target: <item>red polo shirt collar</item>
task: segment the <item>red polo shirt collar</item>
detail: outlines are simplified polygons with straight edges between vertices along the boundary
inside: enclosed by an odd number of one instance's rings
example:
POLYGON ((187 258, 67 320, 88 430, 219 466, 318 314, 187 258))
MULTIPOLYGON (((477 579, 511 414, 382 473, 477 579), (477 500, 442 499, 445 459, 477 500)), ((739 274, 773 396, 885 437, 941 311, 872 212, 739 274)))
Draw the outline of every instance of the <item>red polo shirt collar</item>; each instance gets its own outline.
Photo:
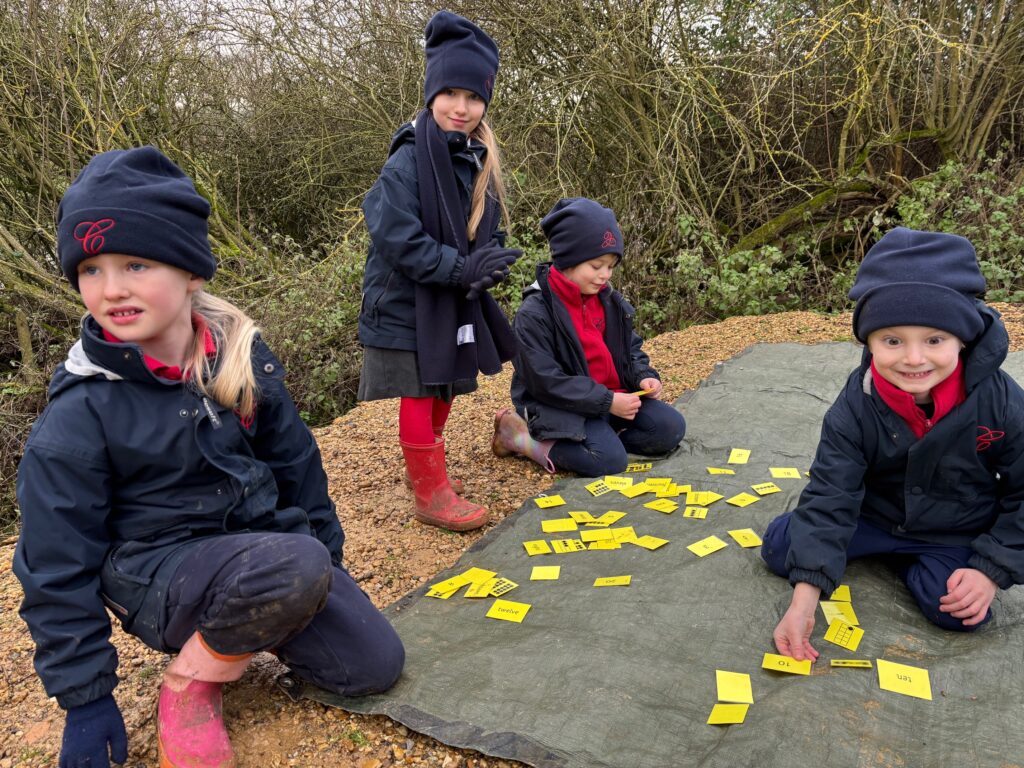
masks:
MULTIPOLYGON (((153 374, 163 379, 179 381, 184 377, 180 366, 168 365, 150 356, 143 353, 143 361, 153 374)), ((217 350, 213 336, 204 320, 198 315, 192 315, 192 321, 195 332, 203 334, 205 354, 209 357, 215 355, 217 350)), ((102 333, 105 340, 112 343, 126 343, 103 328, 102 333)))
POLYGON ((932 429, 936 423, 966 399, 966 395, 962 360, 958 360, 957 366, 952 374, 933 388, 930 392, 935 410, 930 419, 916 403, 912 394, 900 389, 883 378, 878 372, 872 358, 871 365, 872 377, 876 390, 884 402, 907 423, 918 439, 932 429))

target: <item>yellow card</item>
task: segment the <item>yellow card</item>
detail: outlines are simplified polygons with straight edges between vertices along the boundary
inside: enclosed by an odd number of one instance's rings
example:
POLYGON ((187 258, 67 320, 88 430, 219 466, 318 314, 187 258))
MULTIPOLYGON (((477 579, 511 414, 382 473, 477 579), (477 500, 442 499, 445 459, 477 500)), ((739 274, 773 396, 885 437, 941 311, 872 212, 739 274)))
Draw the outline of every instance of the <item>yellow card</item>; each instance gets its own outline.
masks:
POLYGON ((560 576, 560 570, 561 566, 556 565, 552 566, 536 566, 532 568, 530 579, 531 581, 542 580, 558 580, 560 576))
POLYGON ((726 503, 740 507, 745 507, 758 501, 759 501, 759 498, 750 494, 744 492, 736 495, 726 500, 726 503))
POLYGON ((634 498, 642 494, 654 490, 647 486, 645 482, 641 482, 619 490, 619 493, 628 498, 634 498))
POLYGON ((652 393, 656 390, 653 389, 643 389, 630 393, 630 394, 641 397, 652 393))
POLYGON ((551 545, 555 553, 561 554, 587 550, 586 544, 578 539, 555 539, 551 541, 551 545))
POLYGON ((678 508, 678 504, 668 499, 662 498, 664 499, 658 499, 652 502, 645 503, 643 506, 666 514, 670 514, 678 508))
POLYGON ((449 598, 463 586, 467 584, 481 583, 496 576, 496 572, 478 568, 472 567, 462 573, 441 582, 434 584, 426 594, 431 597, 449 598))
POLYGON ((620 543, 627 543, 635 541, 637 537, 634 529, 631 525, 626 527, 614 528, 608 530, 613 534, 613 540, 620 543))
POLYGON ((690 545, 686 548, 699 557, 703 557, 726 547, 728 544, 716 536, 711 536, 690 545))
POLYGON ((655 550, 668 543, 668 540, 649 535, 645 535, 635 539, 631 543, 649 550, 655 550))
POLYGON ((847 649, 852 652, 856 651, 859 644, 864 635, 864 630, 838 619, 831 622, 824 636, 825 640, 847 649))
POLYGON ((697 491, 691 490, 687 495, 686 504, 689 505, 706 507, 724 497, 723 495, 712 491, 697 491))
POLYGON ((655 492, 656 498, 673 498, 678 496, 683 493, 688 492, 690 486, 680 486, 674 483, 672 483, 663 489, 660 489, 655 492))
POLYGON ((726 468, 710 467, 706 467, 708 474, 715 475, 735 475, 735 470, 726 468))
POLYGON ((580 539, 585 542, 590 542, 606 540, 610 540, 614 541, 615 537, 612 529, 604 528, 596 528, 598 529, 585 530, 580 532, 580 539))
POLYGON ((588 550, 616 550, 621 548, 621 543, 612 539, 605 539, 592 542, 588 545, 588 550))
POLYGON ((821 601, 819 603, 826 621, 830 624, 837 619, 844 621, 849 624, 855 625, 859 625, 859 621, 852 607, 852 604, 848 602, 833 601, 821 601))
POLYGON ((518 587, 518 584, 508 579, 498 577, 491 588, 490 593, 493 597, 498 597, 518 587))
POLYGON ((552 551, 547 541, 541 540, 524 541, 523 544, 529 556, 546 554, 550 554, 552 551))
POLYGON ((620 476, 605 476, 604 481, 606 485, 614 490, 620 490, 632 486, 634 482, 633 478, 620 476))
POLYGON ((927 700, 932 700, 929 673, 926 669, 890 662, 882 659, 877 659, 877 671, 880 689, 927 700))
POLYGON ((758 495, 763 496, 779 492, 783 489, 771 482, 763 483, 751 486, 751 487, 758 495))
POLYGON ((830 663, 831 667, 859 668, 872 669, 872 663, 870 660, 854 659, 832 659, 830 663))
POLYGON ((851 595, 849 585, 839 585, 835 591, 832 594, 828 600, 832 601, 851 602, 851 595))
POLYGON ((603 514, 591 522, 586 524, 592 527, 605 527, 611 525, 626 516, 626 513, 619 511, 608 511, 603 514))
POLYGON ((709 510, 705 507, 691 506, 686 506, 682 515, 687 518, 698 519, 706 519, 709 510))
POLYGON ((427 591, 426 596, 441 599, 448 599, 455 595, 463 585, 441 589, 439 585, 435 585, 427 591))
POLYGON ((718 725, 739 724, 743 722, 747 713, 750 704, 725 704, 719 703, 714 705, 706 724, 718 725))
POLYGON ((571 511, 567 514, 578 524, 589 524, 594 522, 595 520, 590 512, 586 511, 571 511))
POLYGON ((595 579, 593 586, 596 587, 623 586, 628 586, 631 582, 631 575, 625 575, 623 576, 603 577, 595 579))
POLYGON ((649 490, 655 490, 655 491, 669 487, 673 482, 672 477, 649 477, 644 480, 644 482, 649 490))
POLYGON ((498 578, 493 578, 483 582, 471 584, 465 595, 466 598, 483 598, 490 597, 492 590, 496 587, 499 580, 498 578))
POLYGON ((518 602, 496 599, 486 614, 486 617, 510 622, 521 623, 530 609, 532 605, 518 602))
POLYGON ((774 479, 783 479, 787 478, 800 479, 800 472, 797 468, 783 467, 773 467, 768 469, 774 479))
POLYGON ((745 548, 760 546, 763 540, 750 528, 745 529, 729 530, 727 533, 739 544, 745 548))
POLYGON ((652 463, 628 463, 625 472, 644 472, 649 471, 652 467, 652 463))
POLYGON ((541 522, 542 531, 546 533, 569 532, 576 531, 578 528, 576 521, 571 518, 545 520, 541 522))
POLYGON ((535 498, 535 502, 539 508, 545 509, 563 505, 566 503, 560 495, 553 495, 551 496, 544 496, 535 498))
POLYGON ((812 660, 798 661, 791 657, 768 653, 765 652, 762 663, 762 668, 777 671, 801 675, 810 675, 812 660))
POLYGON ((613 489, 602 480, 600 479, 584 486, 593 496, 597 497, 612 491, 613 489))
POLYGON ((733 703, 754 703, 752 691, 750 674, 732 672, 720 670, 716 670, 717 697, 719 701, 733 703))
POLYGON ((728 458, 727 463, 732 464, 746 464, 750 456, 751 452, 749 449, 737 448, 733 448, 730 453, 728 458))

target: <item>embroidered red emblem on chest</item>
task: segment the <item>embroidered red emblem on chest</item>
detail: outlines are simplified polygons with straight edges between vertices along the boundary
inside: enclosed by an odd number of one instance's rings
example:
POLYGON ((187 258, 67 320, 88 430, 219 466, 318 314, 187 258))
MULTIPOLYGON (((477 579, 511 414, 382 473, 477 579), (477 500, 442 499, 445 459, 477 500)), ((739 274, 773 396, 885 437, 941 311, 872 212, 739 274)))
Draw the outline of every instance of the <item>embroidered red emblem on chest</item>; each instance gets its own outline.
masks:
POLYGON ((995 430, 988 427, 979 425, 977 428, 978 432, 977 443, 977 451, 980 452, 987 450, 993 443, 1001 439, 1005 436, 1005 431, 995 430))
POLYGON ((617 241, 614 234, 611 230, 607 230, 604 234, 601 246, 603 248, 613 248, 617 247, 617 241))
POLYGON ((82 244, 83 251, 90 255, 99 254, 105 243, 103 234, 115 226, 114 219, 105 218, 95 222, 89 221, 82 221, 73 229, 73 237, 82 244))

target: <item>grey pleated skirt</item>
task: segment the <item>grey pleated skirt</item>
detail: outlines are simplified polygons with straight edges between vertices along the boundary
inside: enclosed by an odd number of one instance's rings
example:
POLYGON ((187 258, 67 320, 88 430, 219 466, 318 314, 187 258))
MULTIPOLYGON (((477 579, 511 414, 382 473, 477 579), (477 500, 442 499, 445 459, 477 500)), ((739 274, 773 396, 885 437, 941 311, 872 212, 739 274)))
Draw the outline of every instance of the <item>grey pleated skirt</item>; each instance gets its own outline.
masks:
POLYGON ((425 385, 421 382, 416 352, 411 351, 372 347, 363 347, 363 360, 357 394, 358 401, 368 401, 401 397, 430 397, 451 401, 454 396, 471 393, 478 388, 476 378, 460 380, 448 385, 425 385))

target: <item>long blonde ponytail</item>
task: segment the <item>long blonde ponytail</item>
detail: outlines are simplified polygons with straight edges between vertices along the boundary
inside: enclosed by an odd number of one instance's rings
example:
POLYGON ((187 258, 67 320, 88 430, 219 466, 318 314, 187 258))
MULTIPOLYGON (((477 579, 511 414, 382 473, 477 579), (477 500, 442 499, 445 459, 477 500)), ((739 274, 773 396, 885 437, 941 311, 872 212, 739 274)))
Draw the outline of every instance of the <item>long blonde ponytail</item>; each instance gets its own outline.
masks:
POLYGON ((498 146, 492 130, 483 118, 471 136, 483 143, 487 150, 482 168, 474 183, 469 220, 467 226, 468 240, 474 241, 485 210, 486 197, 490 195, 500 207, 506 230, 509 225, 509 216, 505 201, 505 189, 502 177, 498 146))
POLYGON ((193 293, 192 308, 206 323, 216 343, 218 364, 215 371, 206 355, 203 335, 198 333, 185 365, 185 374, 201 392, 228 408, 237 409, 243 419, 250 419, 255 413, 258 395, 258 387, 251 362, 252 347, 259 329, 251 318, 228 301, 209 294, 201 289, 193 293))

